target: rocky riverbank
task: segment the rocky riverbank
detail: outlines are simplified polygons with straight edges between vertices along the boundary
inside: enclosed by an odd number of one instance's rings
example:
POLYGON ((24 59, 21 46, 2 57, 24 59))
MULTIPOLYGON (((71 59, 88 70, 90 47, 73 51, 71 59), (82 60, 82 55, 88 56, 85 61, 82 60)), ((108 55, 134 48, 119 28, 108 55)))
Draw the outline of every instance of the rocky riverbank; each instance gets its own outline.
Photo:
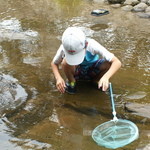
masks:
POLYGON ((120 6, 122 10, 127 11, 132 11, 132 12, 137 14, 138 16, 144 18, 148 18, 146 19, 150 18, 150 0, 104 0, 105 3, 112 4, 110 5, 114 8, 120 8, 120 6))

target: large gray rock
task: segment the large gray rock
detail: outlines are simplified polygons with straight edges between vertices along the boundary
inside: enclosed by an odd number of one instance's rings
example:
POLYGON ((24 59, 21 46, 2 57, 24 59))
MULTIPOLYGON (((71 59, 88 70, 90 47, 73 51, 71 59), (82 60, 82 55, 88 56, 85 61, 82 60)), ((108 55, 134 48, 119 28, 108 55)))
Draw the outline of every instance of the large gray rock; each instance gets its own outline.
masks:
POLYGON ((131 11, 133 8, 133 6, 129 5, 125 5, 127 6, 123 6, 122 9, 122 10, 127 11, 131 11))
POLYGON ((141 12, 146 10, 145 9, 149 6, 148 5, 142 2, 137 5, 133 7, 133 11, 137 12, 141 12))
POLYGON ((146 8, 145 11, 146 12, 150 12, 150 6, 146 8))
POLYGON ((121 6, 121 4, 112 4, 111 7, 116 8, 120 8, 121 6))
POLYGON ((148 0, 147 3, 150 7, 150 0, 148 0))
POLYGON ((21 104, 26 100, 28 95, 25 90, 18 82, 18 80, 9 75, 1 74, 0 75, 0 115, 1 115, 3 111, 11 109, 14 109, 21 104))
POLYGON ((140 3, 138 0, 125 0, 124 5, 130 5, 134 6, 140 3))
POLYGON ((141 0, 141 2, 146 3, 149 1, 147 0, 141 0))

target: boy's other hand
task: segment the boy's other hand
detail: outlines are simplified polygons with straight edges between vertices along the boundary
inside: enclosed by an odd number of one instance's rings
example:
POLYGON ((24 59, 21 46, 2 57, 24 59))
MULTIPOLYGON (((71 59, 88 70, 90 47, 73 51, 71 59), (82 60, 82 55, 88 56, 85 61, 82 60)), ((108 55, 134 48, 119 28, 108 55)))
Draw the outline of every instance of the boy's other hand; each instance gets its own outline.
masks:
POLYGON ((62 93, 65 93, 66 86, 64 80, 62 78, 58 78, 60 79, 57 79, 56 84, 57 89, 62 93))

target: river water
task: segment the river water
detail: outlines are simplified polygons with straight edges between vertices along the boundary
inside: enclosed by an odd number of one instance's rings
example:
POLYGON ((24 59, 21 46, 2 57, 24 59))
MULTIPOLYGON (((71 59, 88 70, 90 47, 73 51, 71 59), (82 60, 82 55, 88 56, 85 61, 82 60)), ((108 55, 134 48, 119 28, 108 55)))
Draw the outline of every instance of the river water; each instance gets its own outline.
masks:
MULTIPOLYGON (((86 83, 81 83, 78 87, 78 92, 76 95, 60 94, 55 87, 55 82, 50 65, 52 59, 61 42, 61 36, 64 30, 69 26, 76 26, 82 28, 85 32, 87 36, 95 39, 112 52, 120 59, 123 65, 119 71, 111 80, 113 87, 117 113, 120 118, 131 120, 138 126, 140 133, 139 139, 130 144, 118 150, 146 150, 150 149, 150 120, 125 111, 124 108, 124 103, 128 102, 145 104, 150 104, 150 74, 150 20, 139 18, 134 12, 124 12, 119 8, 115 9, 108 5, 101 4, 97 1, 83 0, 40 0, 36 1, 28 0, 21 1, 17 0, 0 0, 0 68, 1 74, 8 76, 17 80, 24 90, 24 98, 22 102, 14 106, 10 109, 10 105, 8 105, 1 111, 0 128, 0 149, 5 150, 39 150, 43 149, 52 150, 103 150, 107 149, 96 145, 91 136, 91 132, 96 126, 112 119, 111 111, 111 107, 108 94, 99 91, 86 83), (98 17, 90 16, 91 11, 99 8, 104 8, 110 11, 109 15, 98 17)), ((1 109, 3 104, 1 102, 1 109)))

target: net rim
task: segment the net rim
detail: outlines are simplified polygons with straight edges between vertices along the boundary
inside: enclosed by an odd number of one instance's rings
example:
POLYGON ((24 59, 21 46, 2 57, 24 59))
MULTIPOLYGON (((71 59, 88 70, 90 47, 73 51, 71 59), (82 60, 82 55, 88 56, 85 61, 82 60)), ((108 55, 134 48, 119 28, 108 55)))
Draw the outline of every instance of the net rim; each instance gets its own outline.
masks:
POLYGON ((105 145, 106 141, 102 139, 101 142, 101 143, 97 141, 94 135, 97 131, 98 129, 99 128, 111 122, 114 122, 114 120, 111 120, 103 123, 99 125, 93 130, 92 135, 93 140, 99 145, 104 147, 114 149, 125 146, 126 145, 132 142, 138 138, 139 136, 139 131, 137 126, 132 122, 128 120, 124 119, 118 119, 118 121, 122 123, 124 123, 128 124, 126 123, 130 124, 131 127, 135 129, 135 134, 132 136, 131 136, 130 140, 127 141, 122 143, 120 142, 119 141, 120 145, 119 143, 118 145, 118 141, 116 146, 115 144, 114 146, 114 143, 108 142, 110 143, 106 145, 106 143, 105 145))

